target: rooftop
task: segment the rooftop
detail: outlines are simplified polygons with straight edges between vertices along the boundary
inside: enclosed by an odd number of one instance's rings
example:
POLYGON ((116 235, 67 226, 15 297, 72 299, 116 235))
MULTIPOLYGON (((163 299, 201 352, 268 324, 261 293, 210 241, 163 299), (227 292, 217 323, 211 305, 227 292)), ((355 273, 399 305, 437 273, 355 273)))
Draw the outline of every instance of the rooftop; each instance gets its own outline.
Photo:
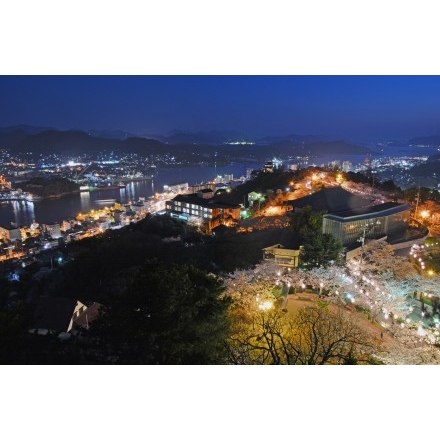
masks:
POLYGON ((214 207, 221 208, 239 208, 241 205, 234 204, 230 204, 223 202, 219 202, 212 198, 206 199, 199 197, 198 194, 181 194, 183 195, 178 195, 171 200, 194 204, 200 206, 214 207))
POLYGON ((314 211, 333 213, 344 211, 359 209, 371 206, 371 200, 355 195, 352 193, 339 187, 335 187, 331 188, 323 188, 312 194, 304 197, 286 202, 286 204, 292 205, 295 208, 303 208, 306 206, 311 206, 314 211))
POLYGON ((363 220, 376 218, 383 217, 402 212, 409 211, 411 208, 411 206, 395 202, 389 202, 387 203, 381 204, 368 207, 361 209, 355 209, 329 214, 324 215, 324 218, 329 219, 345 222, 353 221, 357 219, 361 219, 363 220))

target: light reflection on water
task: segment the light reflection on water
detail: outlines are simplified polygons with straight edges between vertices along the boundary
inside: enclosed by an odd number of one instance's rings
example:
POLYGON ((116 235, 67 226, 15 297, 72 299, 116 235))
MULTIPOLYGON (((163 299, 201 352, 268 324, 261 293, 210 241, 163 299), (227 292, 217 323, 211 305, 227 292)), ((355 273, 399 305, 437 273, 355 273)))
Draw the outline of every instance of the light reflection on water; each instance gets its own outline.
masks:
POLYGON ((54 199, 49 199, 33 202, 1 202, 0 209, 0 226, 8 226, 12 222, 20 226, 28 226, 35 221, 42 224, 59 223, 63 220, 74 219, 80 212, 84 213, 94 209, 99 209, 105 206, 112 206, 112 203, 104 204, 97 202, 97 200, 108 199, 114 199, 122 204, 136 201, 141 197, 147 198, 163 190, 163 185, 170 185, 180 183, 194 184, 214 179, 218 175, 233 174, 235 179, 245 175, 246 168, 261 168, 262 164, 250 164, 239 163, 220 167, 193 167, 171 168, 156 170, 153 179, 131 182, 124 188, 100 190, 96 190, 89 192, 83 192, 54 199))

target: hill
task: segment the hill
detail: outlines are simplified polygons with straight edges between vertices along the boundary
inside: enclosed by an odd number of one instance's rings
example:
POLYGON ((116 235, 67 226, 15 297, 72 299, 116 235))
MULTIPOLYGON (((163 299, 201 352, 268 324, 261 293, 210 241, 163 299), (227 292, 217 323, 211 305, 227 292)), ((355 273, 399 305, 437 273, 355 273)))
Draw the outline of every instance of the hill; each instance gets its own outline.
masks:
POLYGON ((98 132, 94 131, 89 133, 79 130, 60 131, 52 129, 31 134, 29 129, 17 128, 8 130, 0 130, 0 148, 11 149, 18 153, 49 154, 56 154, 71 157, 75 157, 85 154, 93 156, 110 151, 121 154, 158 155, 170 154, 182 163, 207 161, 226 162, 245 160, 251 160, 262 162, 274 156, 282 157, 328 155, 329 153, 353 155, 373 153, 369 148, 343 140, 329 141, 317 140, 313 137, 296 135, 292 135, 290 139, 283 139, 277 142, 269 144, 256 143, 252 144, 236 145, 224 143, 217 143, 227 135, 232 136, 233 132, 214 132, 193 134, 180 132, 172 132, 165 142, 140 136, 123 138, 129 134, 117 131, 106 133, 100 133, 106 137, 97 136, 98 132), (314 140, 306 143, 306 139, 314 140))
POLYGON ((409 144, 412 145, 425 145, 440 146, 440 135, 432 135, 430 136, 422 136, 413 138, 409 140, 409 144))
POLYGON ((82 131, 63 131, 49 130, 33 135, 29 135, 15 143, 13 147, 16 152, 31 152, 35 154, 58 154, 70 156, 77 156, 84 153, 91 154, 96 154, 103 151, 115 151, 146 154, 151 153, 161 152, 169 150, 165 144, 155 140, 140 138, 129 138, 125 140, 94 137, 82 131))
POLYGON ((289 152, 289 154, 299 156, 319 156, 331 154, 345 154, 350 155, 365 154, 365 155, 374 153, 370 148, 360 145, 348 142, 344 140, 328 141, 318 141, 307 143, 284 140, 268 146, 273 153, 273 154, 277 154, 289 152))
POLYGON ((427 162, 427 163, 436 162, 440 162, 440 152, 439 154, 435 154, 428 157, 427 162))
POLYGON ((0 131, 0 149, 9 149, 14 148, 15 145, 29 136, 29 133, 21 129, 16 129, 9 131, 0 131))

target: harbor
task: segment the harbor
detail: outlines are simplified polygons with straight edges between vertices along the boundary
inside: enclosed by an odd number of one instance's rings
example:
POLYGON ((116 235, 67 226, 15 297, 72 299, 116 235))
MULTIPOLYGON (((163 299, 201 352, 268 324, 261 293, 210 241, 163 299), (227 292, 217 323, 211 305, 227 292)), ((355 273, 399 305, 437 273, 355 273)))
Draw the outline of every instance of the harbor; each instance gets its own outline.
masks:
POLYGON ((253 164, 243 163, 236 163, 221 167, 196 166, 192 167, 166 168, 152 178, 148 177, 127 181, 121 179, 113 180, 113 184, 104 187, 96 186, 94 190, 79 191, 75 194, 70 194, 54 198, 34 199, 25 196, 17 197, 17 200, 12 200, 5 197, 0 206, 0 225, 7 225, 12 222, 23 226, 28 225, 35 221, 42 224, 60 223, 64 219, 74 219, 79 212, 88 212, 99 209, 104 205, 97 200, 113 199, 122 205, 138 203, 140 198, 144 198, 150 210, 158 213, 165 208, 165 197, 171 197, 175 182, 187 182, 191 184, 211 181, 220 176, 230 175, 239 176, 246 175, 246 170, 253 164), (118 187, 119 182, 126 183, 125 187, 118 187))

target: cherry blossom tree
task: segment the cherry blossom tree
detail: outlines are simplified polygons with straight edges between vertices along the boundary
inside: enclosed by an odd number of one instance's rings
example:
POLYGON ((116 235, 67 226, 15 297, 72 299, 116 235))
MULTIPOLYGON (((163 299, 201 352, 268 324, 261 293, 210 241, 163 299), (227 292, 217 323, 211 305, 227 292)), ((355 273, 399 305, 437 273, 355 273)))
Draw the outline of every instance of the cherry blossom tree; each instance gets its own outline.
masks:
MULTIPOLYGON (((382 258, 386 257, 391 260, 380 264, 369 258, 361 268, 358 261, 354 260, 347 263, 345 267, 338 266, 318 267, 307 271, 280 267, 273 261, 265 261, 248 270, 238 270, 225 280, 226 289, 225 294, 233 298, 230 315, 233 322, 232 331, 235 339, 231 346, 231 357, 234 363, 299 363, 303 362, 291 344, 298 339, 293 321, 287 315, 282 302, 275 295, 276 288, 282 286, 281 292, 301 292, 307 287, 312 287, 316 293, 325 294, 326 301, 341 305, 351 303, 368 314, 369 318, 376 321, 394 337, 395 345, 418 349, 416 354, 410 351, 397 357, 398 349, 383 355, 377 343, 378 361, 386 363, 429 363, 437 348, 434 344, 440 343, 439 332, 440 322, 430 328, 423 316, 417 317, 413 312, 415 307, 420 307, 420 295, 414 298, 415 293, 424 292, 424 298, 433 300, 438 291, 438 279, 423 276, 407 265, 405 259, 392 256, 385 245, 379 245, 378 250, 382 258)), ((374 253, 374 246, 366 251, 374 253)), ((355 319, 356 313, 350 319, 355 319)))
POLYGON ((386 242, 381 240, 373 240, 366 243, 363 247, 362 264, 360 262, 360 258, 354 258, 347 261, 346 266, 350 272, 360 272, 372 274, 380 274, 390 272, 396 277, 399 278, 409 273, 417 273, 417 271, 406 257, 395 256, 393 247, 386 242))
POLYGON ((409 325, 402 323, 393 329, 393 338, 392 343, 387 344, 382 350, 378 350, 374 355, 377 360, 385 364, 394 365, 440 365, 440 351, 438 347, 440 333, 438 329, 430 329, 426 330, 419 324, 410 323, 409 325))
POLYGON ((339 309, 333 310, 313 305, 302 308, 295 316, 284 313, 279 309, 263 311, 253 314, 250 322, 234 326, 229 341, 230 359, 233 364, 300 364, 304 365, 321 364, 336 364, 369 363, 376 344, 373 338, 355 320, 349 319, 339 309))

